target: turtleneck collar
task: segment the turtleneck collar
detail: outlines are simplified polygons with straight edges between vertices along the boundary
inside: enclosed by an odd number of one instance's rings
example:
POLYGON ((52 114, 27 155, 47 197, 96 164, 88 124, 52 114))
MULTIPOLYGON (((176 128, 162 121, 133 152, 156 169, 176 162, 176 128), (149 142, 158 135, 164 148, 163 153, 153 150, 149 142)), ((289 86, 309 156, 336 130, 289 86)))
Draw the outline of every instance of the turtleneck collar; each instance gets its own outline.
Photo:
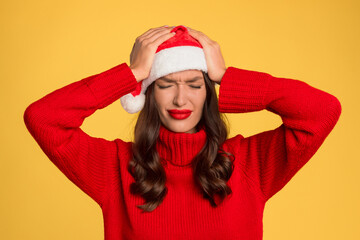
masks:
POLYGON ((159 131, 159 137, 156 146, 157 150, 161 159, 165 161, 165 164, 169 162, 173 165, 180 166, 186 166, 191 165, 192 160, 198 152, 202 149, 206 142, 206 132, 204 127, 200 128, 198 132, 194 133, 184 133, 186 132, 179 133, 170 131, 166 127, 161 124, 159 131))

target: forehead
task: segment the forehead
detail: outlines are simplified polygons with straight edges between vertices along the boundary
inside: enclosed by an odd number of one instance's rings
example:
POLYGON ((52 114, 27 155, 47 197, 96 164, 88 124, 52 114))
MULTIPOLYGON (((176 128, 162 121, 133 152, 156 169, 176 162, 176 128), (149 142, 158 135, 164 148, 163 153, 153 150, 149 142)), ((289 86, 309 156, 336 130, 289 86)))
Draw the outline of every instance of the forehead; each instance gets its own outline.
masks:
POLYGON ((199 70, 183 70, 185 71, 181 71, 169 74, 165 76, 159 78, 155 81, 168 82, 199 82, 203 81, 203 75, 201 71, 199 70))

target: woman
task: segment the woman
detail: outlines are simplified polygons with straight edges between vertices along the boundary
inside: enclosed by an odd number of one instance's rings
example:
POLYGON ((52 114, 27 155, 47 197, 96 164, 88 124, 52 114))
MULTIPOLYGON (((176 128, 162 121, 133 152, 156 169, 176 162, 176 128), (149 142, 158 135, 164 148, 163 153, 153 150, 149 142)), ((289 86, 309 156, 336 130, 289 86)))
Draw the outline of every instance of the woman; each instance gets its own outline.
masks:
POLYGON ((24 113, 25 123, 29 131, 52 162, 75 184, 99 204, 103 212, 106 239, 263 239, 262 219, 265 203, 288 183, 293 176, 303 167, 319 148, 334 127, 341 113, 341 105, 336 97, 298 80, 274 77, 270 74, 231 67, 226 67, 218 44, 199 31, 181 25, 176 27, 163 26, 149 30, 136 39, 130 58, 130 66, 123 63, 106 71, 80 80, 50 93, 30 105, 24 113), (80 127, 85 118, 119 99, 126 111, 133 113, 141 109, 135 128, 135 143, 115 139, 111 141, 90 136, 82 131, 80 127), (279 127, 245 138, 240 134, 228 139, 226 126, 222 120, 220 113, 240 113, 256 111, 265 109, 279 115, 283 122, 279 127), (185 54, 176 46, 194 46, 185 54), (220 85, 218 100, 215 91, 215 83, 220 85), (177 113, 185 109, 188 113, 177 113))

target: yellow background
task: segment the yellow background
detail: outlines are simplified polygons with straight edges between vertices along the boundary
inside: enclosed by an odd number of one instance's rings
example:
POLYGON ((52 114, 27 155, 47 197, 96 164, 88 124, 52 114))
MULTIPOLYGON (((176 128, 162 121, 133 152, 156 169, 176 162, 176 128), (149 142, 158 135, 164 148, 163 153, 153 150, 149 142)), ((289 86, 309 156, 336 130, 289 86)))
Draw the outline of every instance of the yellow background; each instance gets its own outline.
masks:
MULTIPOLYGON (((267 202, 264 214, 264 240, 343 239, 360 239, 360 204, 359 175, 360 170, 359 145, 359 85, 360 65, 359 52, 360 7, 356 0, 326 1, 303 0, 299 1, 238 1, 125 1, 64 0, 60 1, 34 0, 1 1, 0 13, 1 25, 1 77, 0 98, 1 102, 0 201, 0 239, 88 239, 103 239, 103 222, 101 209, 95 202, 65 177, 45 155, 25 127, 23 116, 26 107, 49 92, 91 75, 102 72, 122 62, 129 62, 129 57, 135 38, 151 28, 166 25, 184 25, 203 32, 219 43, 227 66, 265 72, 274 76, 298 79, 336 96, 342 104, 342 114, 338 123, 318 151, 287 185, 267 202)), ((81 128, 91 135, 111 139, 120 138, 127 141, 132 139, 132 132, 137 115, 130 115, 123 110, 118 100, 87 118, 81 128)), ((245 137, 280 126, 282 120, 279 116, 267 111, 261 111, 244 114, 227 114, 231 127, 230 137, 241 132, 245 137)))

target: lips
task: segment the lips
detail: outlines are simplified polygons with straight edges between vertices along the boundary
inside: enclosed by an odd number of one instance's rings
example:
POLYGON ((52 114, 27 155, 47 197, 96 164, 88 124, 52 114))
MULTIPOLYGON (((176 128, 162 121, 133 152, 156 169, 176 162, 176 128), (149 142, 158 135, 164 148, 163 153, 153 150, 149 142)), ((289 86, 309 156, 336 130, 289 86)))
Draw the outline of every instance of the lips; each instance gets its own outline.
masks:
POLYGON ((184 119, 188 118, 191 114, 192 111, 187 109, 181 110, 175 109, 171 109, 173 110, 168 110, 169 113, 173 118, 178 119, 184 119))

